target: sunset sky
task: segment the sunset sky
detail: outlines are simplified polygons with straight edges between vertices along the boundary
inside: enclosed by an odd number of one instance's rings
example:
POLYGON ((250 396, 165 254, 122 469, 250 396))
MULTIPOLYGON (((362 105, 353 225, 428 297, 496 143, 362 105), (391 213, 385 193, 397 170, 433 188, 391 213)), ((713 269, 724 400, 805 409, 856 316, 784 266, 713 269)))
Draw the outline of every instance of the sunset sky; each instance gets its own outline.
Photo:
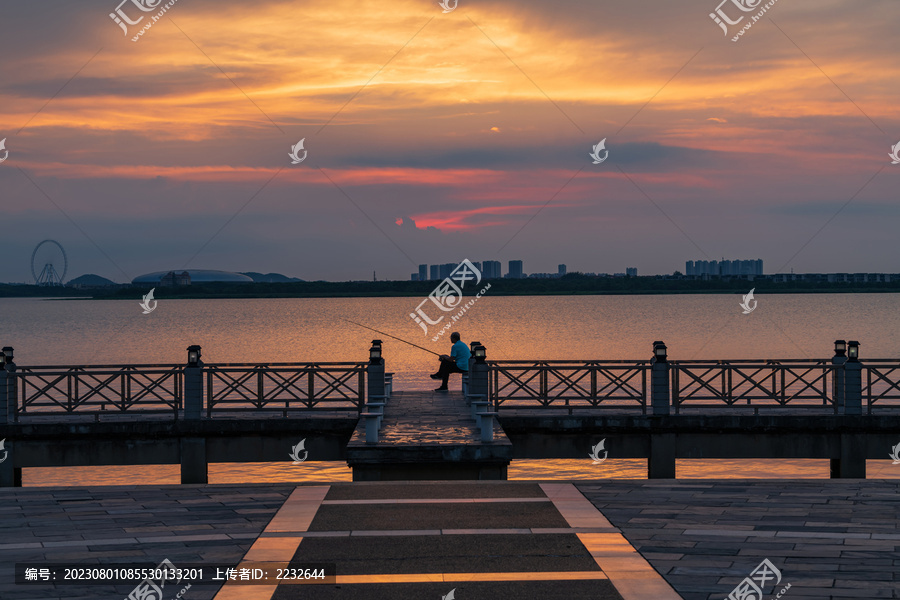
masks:
MULTIPOLYGON (((766 272, 900 272, 900 169, 887 155, 900 138, 900 62, 897 57, 900 3, 888 0, 781 0, 735 44, 710 18, 719 0, 462 1, 448 14, 434 0, 286 1, 180 0, 135 43, 130 39, 150 18, 128 1, 122 11, 145 19, 126 35, 109 17, 121 0, 40 1, 0 3, 0 132, 10 156, 0 167, 4 232, 0 239, 0 281, 31 281, 29 262, 33 247, 46 237, 60 241, 69 252, 70 277, 92 272, 123 283, 146 272, 185 268, 277 272, 306 279, 408 279, 419 263, 499 260, 524 259, 526 272, 555 272, 559 262, 573 271, 671 273, 692 259, 763 258, 766 272), (588 152, 604 137, 610 159, 594 166, 588 152), (287 153, 303 137, 308 158, 294 166, 287 153)), ((722 8, 736 17, 742 13, 730 3, 722 8)))

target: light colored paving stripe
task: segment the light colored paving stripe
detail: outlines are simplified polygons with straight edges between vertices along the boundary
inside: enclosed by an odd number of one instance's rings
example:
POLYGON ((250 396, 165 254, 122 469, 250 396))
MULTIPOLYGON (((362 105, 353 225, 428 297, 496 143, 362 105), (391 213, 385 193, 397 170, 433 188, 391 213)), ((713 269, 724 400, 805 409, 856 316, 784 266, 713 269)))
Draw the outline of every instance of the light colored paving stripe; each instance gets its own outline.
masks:
POLYGON ((303 486, 296 489, 282 506, 265 529, 266 532, 289 531, 305 531, 313 519, 330 486, 303 486))
MULTIPOLYGON (((349 575, 338 575, 335 579, 336 584, 407 583, 460 582, 483 581, 555 581, 578 580, 607 580, 607 576, 601 571, 572 571, 570 572, 508 572, 486 573, 439 573, 393 574, 349 575)), ((290 585, 310 585, 315 581, 290 580, 283 583, 290 585)))
MULTIPOLYGON (((578 537, 624 600, 644 600, 648 598, 655 600, 683 600, 665 580, 634 548, 621 533, 576 533, 578 537)), ((561 514, 572 527, 612 527, 606 518, 571 484, 541 484, 541 487, 554 504, 561 514)))
POLYGON ((550 502, 549 498, 511 497, 513 498, 459 498, 443 499, 439 498, 417 499, 371 499, 349 500, 326 500, 321 503, 324 505, 355 505, 378 504, 418 504, 425 503, 444 504, 467 503, 519 503, 542 502, 550 502))
POLYGON ((540 484, 541 488, 566 520, 571 527, 602 527, 609 528, 613 527, 601 512, 596 509, 587 498, 583 495, 571 484, 540 484))
POLYGON ((643 600, 650 598, 657 600, 683 600, 657 571, 640 555, 620 533, 602 534, 581 533, 578 537, 594 558, 596 562, 607 575, 612 584, 625 600, 643 600))
MULTIPOLYGON (((330 486, 303 486, 295 489, 245 555, 237 568, 257 562, 279 562, 288 563, 293 557, 303 539, 303 533, 307 530, 330 486), (300 535, 266 535, 284 532, 300 533, 300 535)), ((215 596, 215 600, 271 600, 278 585, 243 585, 226 582, 215 596)))
POLYGON ((612 527, 583 527, 581 528, 543 528, 521 529, 454 529, 432 530, 356 530, 334 531, 303 531, 264 533, 259 536, 263 538, 295 537, 297 536, 310 538, 317 537, 383 536, 426 535, 503 535, 561 534, 584 533, 619 533, 619 529, 612 527))

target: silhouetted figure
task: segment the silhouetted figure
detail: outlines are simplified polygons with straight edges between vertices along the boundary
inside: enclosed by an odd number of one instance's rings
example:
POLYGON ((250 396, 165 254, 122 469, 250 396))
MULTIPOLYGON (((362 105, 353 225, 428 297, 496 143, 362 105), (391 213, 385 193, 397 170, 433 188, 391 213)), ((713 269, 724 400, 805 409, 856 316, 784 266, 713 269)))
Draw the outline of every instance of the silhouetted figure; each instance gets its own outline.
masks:
POLYGON ((459 332, 453 332, 450 337, 452 344, 450 355, 442 355, 439 357, 440 365, 438 372, 431 375, 431 378, 436 380, 440 379, 442 383, 440 387, 435 389, 435 391, 448 391, 448 381, 450 374, 457 373, 468 373, 468 364, 471 354, 470 350, 466 344, 462 342, 459 332))

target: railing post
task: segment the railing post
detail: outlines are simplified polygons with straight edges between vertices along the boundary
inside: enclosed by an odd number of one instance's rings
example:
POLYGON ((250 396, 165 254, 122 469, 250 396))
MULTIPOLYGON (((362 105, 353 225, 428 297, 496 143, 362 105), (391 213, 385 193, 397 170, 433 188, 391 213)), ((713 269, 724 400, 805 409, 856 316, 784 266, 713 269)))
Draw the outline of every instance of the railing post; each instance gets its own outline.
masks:
POLYGON ((13 360, 13 348, 8 346, 2 349, 2 354, 0 354, 0 424, 9 424, 14 422, 17 405, 16 382, 16 366, 13 360))
POLYGON ((848 357, 844 365, 844 415, 862 415, 862 365, 858 359, 858 351, 859 343, 854 341, 848 341, 848 357))
POLYGON ((479 345, 474 348, 473 355, 474 359, 470 364, 470 368, 468 389, 469 397, 480 396, 489 401, 489 367, 486 362, 486 349, 484 345, 479 345))
POLYGON ((653 348, 653 357, 651 360, 651 400, 652 414, 655 416, 666 415, 670 415, 669 364, 667 360, 667 348, 662 341, 655 341, 653 348))
POLYGON ((197 420, 201 419, 203 407, 203 364, 200 359, 201 353, 201 347, 197 345, 188 346, 188 362, 184 369, 184 418, 187 420, 197 420))
MULTIPOLYGON (((187 364, 184 368, 184 412, 185 420, 198 420, 202 419, 203 403, 203 364, 201 360, 201 347, 197 345, 192 345, 187 348, 188 354, 187 364)), ((202 437, 182 437, 179 441, 181 484, 208 484, 208 467, 206 439, 202 437)))
POLYGON ((468 403, 469 399, 469 396, 473 393, 469 387, 474 364, 475 360, 474 353, 476 347, 481 345, 481 342, 477 341, 472 341, 470 344, 470 356, 468 362, 468 372, 462 375, 463 391, 464 396, 468 403))
POLYGON ((374 340, 370 350, 369 363, 367 367, 367 397, 369 400, 378 399, 382 399, 386 396, 385 391, 385 362, 382 356, 382 347, 379 340, 374 340))
POLYGON ((847 360, 845 352, 846 348, 846 344, 845 340, 836 340, 834 344, 835 354, 832 359, 832 364, 836 366, 833 372, 833 389, 835 414, 843 414, 845 402, 844 398, 845 388, 845 373, 843 366, 847 360))
MULTIPOLYGON (((14 352, 12 347, 3 347, 0 356, 0 411, 0 424, 7 424, 12 423, 16 420, 17 394, 17 385, 16 366, 13 359, 14 352)), ((0 453, 0 487, 22 487, 22 469, 16 467, 13 453, 15 446, 15 440, 5 439, 3 448, 0 453)))

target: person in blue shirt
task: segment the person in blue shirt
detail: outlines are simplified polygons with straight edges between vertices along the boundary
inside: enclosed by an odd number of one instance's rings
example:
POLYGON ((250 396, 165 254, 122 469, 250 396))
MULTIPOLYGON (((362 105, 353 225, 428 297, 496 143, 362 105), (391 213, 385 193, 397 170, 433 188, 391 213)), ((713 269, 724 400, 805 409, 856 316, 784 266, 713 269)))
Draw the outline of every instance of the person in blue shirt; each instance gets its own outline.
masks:
POLYGON ((468 365, 471 354, 470 350, 466 344, 461 341, 461 335, 457 332, 453 332, 450 337, 452 344, 450 355, 440 355, 440 366, 438 372, 431 375, 432 379, 441 380, 441 386, 434 390, 441 392, 448 391, 448 381, 450 374, 457 373, 468 373, 468 365))

